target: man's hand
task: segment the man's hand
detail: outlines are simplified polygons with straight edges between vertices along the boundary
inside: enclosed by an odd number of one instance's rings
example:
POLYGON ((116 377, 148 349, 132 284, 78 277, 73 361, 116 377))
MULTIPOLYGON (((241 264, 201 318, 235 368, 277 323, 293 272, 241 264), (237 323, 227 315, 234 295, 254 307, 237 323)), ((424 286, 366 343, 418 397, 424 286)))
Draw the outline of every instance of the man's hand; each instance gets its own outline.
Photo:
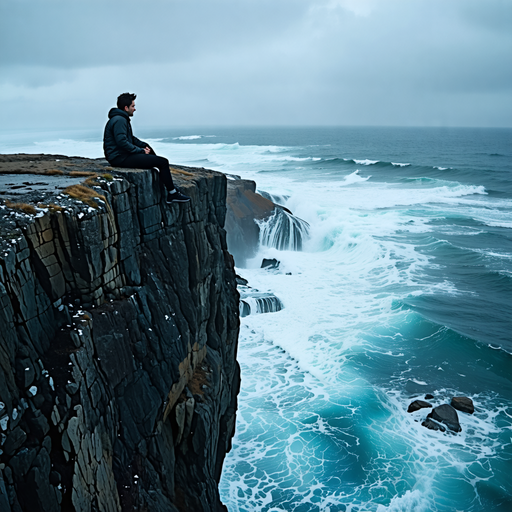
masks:
POLYGON ((148 146, 147 145, 144 149, 145 154, 150 154, 151 152, 151 148, 148 146))

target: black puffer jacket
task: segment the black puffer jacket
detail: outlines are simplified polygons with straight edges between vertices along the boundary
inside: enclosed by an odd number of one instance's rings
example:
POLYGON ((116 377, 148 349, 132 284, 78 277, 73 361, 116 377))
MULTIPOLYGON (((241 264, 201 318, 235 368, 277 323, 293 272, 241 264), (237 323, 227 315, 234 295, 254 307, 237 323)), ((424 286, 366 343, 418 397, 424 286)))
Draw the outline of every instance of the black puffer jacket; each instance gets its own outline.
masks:
POLYGON ((105 158, 111 163, 116 159, 118 163, 131 154, 144 153, 144 149, 148 144, 133 136, 130 119, 129 115, 124 111, 118 108, 112 108, 108 113, 109 120, 105 127, 103 143, 105 158))

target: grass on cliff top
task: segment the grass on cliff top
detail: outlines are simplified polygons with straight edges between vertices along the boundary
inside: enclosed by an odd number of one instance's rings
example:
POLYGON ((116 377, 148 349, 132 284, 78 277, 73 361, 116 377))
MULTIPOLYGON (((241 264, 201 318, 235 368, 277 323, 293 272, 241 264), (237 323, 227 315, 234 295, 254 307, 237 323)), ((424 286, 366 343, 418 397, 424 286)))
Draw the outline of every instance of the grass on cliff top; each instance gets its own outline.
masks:
POLYGON ((25 203, 14 203, 9 200, 5 200, 5 204, 7 208, 14 209, 22 211, 27 214, 34 215, 38 214, 37 213, 37 209, 32 205, 25 203))
POLYGON ((80 177, 94 177, 94 178, 98 177, 98 174, 96 172, 88 171, 70 171, 69 174, 69 176, 80 177))
POLYGON ((87 186, 83 185, 73 185, 66 188, 63 192, 73 198, 81 201, 85 203, 94 208, 98 208, 98 203, 93 199, 99 199, 106 203, 107 202, 105 196, 100 194, 87 186))
POLYGON ((193 177, 195 176, 193 173, 179 169, 174 168, 170 167, 170 169, 171 173, 178 174, 180 174, 193 177))
POLYGON ((48 204, 40 203, 39 205, 38 203, 38 208, 47 209, 49 209, 51 213, 59 212, 64 210, 64 208, 60 206, 53 203, 48 204))

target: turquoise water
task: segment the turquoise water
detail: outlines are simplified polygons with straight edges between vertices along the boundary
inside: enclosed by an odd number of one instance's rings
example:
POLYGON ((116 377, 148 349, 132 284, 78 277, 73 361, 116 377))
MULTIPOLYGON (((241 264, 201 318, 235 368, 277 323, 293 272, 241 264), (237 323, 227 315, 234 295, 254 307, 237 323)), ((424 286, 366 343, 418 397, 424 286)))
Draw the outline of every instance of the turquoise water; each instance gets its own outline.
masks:
MULTIPOLYGON (((312 227, 301 252, 261 245, 258 255, 237 271, 255 288, 278 295, 285 308, 279 312, 248 316, 242 319, 239 354, 243 374, 234 447, 226 459, 219 490, 230 512, 241 511, 512 511, 512 300, 512 129, 317 128, 157 130, 136 133, 172 162, 210 168, 256 180, 259 189, 273 195, 312 227), (448 403, 452 396, 470 396, 476 407, 475 415, 460 414, 461 434, 434 432, 420 426, 427 412, 406 413, 410 401, 433 393, 432 405, 448 403), (281 261, 278 271, 259 269, 263 257, 281 261)), ((101 157, 97 134, 57 138, 53 134, 30 145, 21 139, 4 140, 7 152, 18 149, 101 157)))

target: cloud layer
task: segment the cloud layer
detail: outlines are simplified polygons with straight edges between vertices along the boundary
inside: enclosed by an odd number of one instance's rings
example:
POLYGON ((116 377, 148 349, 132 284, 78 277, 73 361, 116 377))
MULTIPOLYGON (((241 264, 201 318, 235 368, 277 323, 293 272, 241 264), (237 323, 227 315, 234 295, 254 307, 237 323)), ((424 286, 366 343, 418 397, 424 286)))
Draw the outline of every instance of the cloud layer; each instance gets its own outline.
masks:
POLYGON ((64 127, 89 127, 101 125, 119 93, 132 90, 138 94, 137 125, 332 125, 405 125, 512 126, 512 3, 507 0, 323 0, 202 0, 104 1, 73 2, 60 0, 3 0, 0 9, 0 99, 5 128, 64 127))

